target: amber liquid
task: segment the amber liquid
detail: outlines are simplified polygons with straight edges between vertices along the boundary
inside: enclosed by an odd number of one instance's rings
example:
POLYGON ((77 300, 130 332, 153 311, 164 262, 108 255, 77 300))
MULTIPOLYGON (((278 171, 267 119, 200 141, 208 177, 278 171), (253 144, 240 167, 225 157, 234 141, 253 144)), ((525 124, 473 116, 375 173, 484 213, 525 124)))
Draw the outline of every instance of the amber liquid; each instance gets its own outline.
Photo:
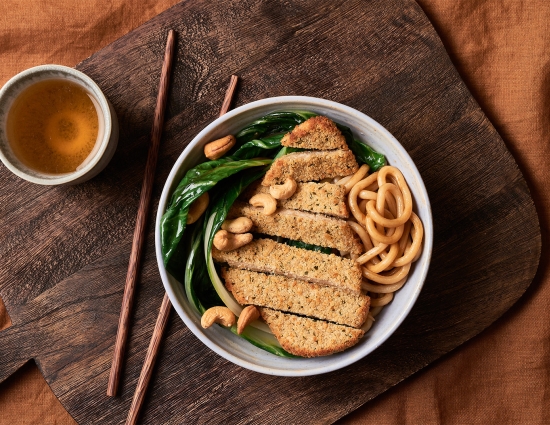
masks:
POLYGON ((20 161, 30 168, 40 172, 56 174, 74 172, 87 158, 96 144, 99 128, 97 111, 90 94, 78 84, 63 80, 54 79, 38 82, 25 89, 14 102, 7 115, 7 137, 13 151, 20 161))

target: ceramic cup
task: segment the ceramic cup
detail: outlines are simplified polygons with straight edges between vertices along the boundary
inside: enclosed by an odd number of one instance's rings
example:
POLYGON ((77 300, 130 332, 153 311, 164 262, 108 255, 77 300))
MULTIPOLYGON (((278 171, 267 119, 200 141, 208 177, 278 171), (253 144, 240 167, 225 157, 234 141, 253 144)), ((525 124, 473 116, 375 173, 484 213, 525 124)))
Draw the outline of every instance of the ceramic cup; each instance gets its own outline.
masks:
POLYGON ((81 183, 93 177, 104 169, 114 154, 118 141, 119 130, 116 114, 112 106, 95 82, 85 74, 72 68, 58 65, 43 65, 28 69, 11 78, 0 90, 0 159, 8 169, 21 178, 33 183, 45 185, 57 185, 81 183), (66 80, 77 84, 90 94, 98 115, 99 127, 97 140, 92 151, 80 166, 73 172, 58 174, 53 174, 41 172, 28 167, 14 154, 7 137, 7 118, 10 108, 21 93, 30 86, 38 82, 51 79, 66 80))

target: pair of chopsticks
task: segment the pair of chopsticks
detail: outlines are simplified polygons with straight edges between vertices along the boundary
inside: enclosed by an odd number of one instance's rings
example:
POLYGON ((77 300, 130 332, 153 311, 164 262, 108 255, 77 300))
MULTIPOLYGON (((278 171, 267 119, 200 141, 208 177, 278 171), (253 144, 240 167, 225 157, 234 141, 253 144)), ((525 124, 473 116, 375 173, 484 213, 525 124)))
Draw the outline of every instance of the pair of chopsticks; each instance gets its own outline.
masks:
MULTIPOLYGON (((161 74, 151 138, 151 143, 148 154, 137 217, 124 292, 122 305, 107 391, 107 396, 116 396, 118 388, 130 325, 130 317, 135 291, 135 285, 141 260, 142 247, 145 237, 145 233, 160 143, 164 121, 164 116, 170 79, 170 73, 175 52, 175 31, 169 30, 161 74)), ((136 424, 153 371, 161 341, 167 324, 171 309, 171 305, 168 295, 165 293, 134 395, 127 419, 126 424, 136 424)), ((238 76, 232 75, 220 112, 220 117, 229 110, 238 80, 238 76)))

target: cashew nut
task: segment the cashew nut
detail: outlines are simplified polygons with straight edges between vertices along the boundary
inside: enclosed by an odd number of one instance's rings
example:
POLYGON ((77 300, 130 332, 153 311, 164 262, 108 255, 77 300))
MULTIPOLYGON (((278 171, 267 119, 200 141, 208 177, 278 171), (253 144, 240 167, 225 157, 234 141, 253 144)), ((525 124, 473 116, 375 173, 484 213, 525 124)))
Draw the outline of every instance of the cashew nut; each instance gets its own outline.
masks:
POLYGON ((251 242, 254 236, 250 233, 238 234, 233 234, 225 230, 219 230, 214 237, 213 244, 218 250, 223 251, 230 251, 241 247, 251 242))
POLYGON ((262 213, 265 215, 272 215, 276 211, 277 207, 277 202, 275 198, 269 194, 257 194, 250 198, 249 203, 256 207, 263 207, 262 213))
POLYGON ((258 309, 253 305, 249 305, 242 310, 241 314, 238 319, 237 324, 237 334, 241 334, 245 327, 255 320, 256 320, 260 317, 260 313, 258 309))
POLYGON ((206 329, 213 325, 215 323, 217 323, 227 327, 232 327, 235 323, 235 316, 232 311, 228 308, 223 306, 216 306, 210 308, 203 313, 201 320, 201 326, 206 329))
POLYGON ((236 141, 235 137, 233 135, 229 135, 211 142, 205 145, 204 149, 204 153, 206 157, 212 160, 218 159, 224 155, 235 145, 236 141))
POLYGON ((292 177, 288 177, 283 184, 279 185, 274 185, 270 186, 269 191, 273 198, 281 200, 285 200, 291 197, 296 191, 297 187, 297 183, 292 177))
POLYGON ((238 234, 249 232, 253 228, 253 223, 251 219, 247 217, 241 217, 231 220, 225 220, 222 225, 221 228, 231 233, 238 234))
POLYGON ((191 224, 197 221, 204 212, 208 206, 209 202, 209 197, 208 192, 206 192, 195 200, 190 206, 187 217, 187 224, 191 224))

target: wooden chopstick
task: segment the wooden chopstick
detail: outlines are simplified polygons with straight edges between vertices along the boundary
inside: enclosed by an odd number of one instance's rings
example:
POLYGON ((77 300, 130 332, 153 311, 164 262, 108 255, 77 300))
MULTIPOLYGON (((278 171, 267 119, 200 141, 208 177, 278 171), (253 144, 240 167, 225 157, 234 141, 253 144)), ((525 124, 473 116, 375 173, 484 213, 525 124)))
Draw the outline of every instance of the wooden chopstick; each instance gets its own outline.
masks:
POLYGON ((238 78, 236 75, 232 75, 230 79, 230 82, 225 94, 224 100, 221 107, 219 117, 223 116, 226 112, 227 113, 230 108, 236 88, 238 80, 238 78))
POLYGON ((150 204, 159 148, 164 122, 164 116, 168 92, 171 68, 174 54, 175 38, 175 32, 170 29, 168 35, 159 88, 151 137, 151 143, 148 154, 137 217, 125 286, 113 358, 110 373, 107 391, 107 396, 116 396, 118 388, 122 366, 130 324, 129 324, 135 290, 135 285, 140 265, 141 256, 150 204))
MULTIPOLYGON (((144 362, 127 418, 126 425, 135 425, 145 398, 148 385, 150 381, 160 345, 167 323, 171 308, 171 304, 168 295, 165 293, 163 300, 144 362)), ((220 116, 224 115, 229 109, 237 86, 238 76, 232 75, 230 81, 220 112, 220 116)))
POLYGON ((144 362, 130 408, 126 422, 127 425, 132 425, 136 424, 142 406, 145 398, 147 388, 151 378, 153 369, 155 364, 159 349, 171 310, 171 304, 167 293, 165 293, 159 313, 144 362))

